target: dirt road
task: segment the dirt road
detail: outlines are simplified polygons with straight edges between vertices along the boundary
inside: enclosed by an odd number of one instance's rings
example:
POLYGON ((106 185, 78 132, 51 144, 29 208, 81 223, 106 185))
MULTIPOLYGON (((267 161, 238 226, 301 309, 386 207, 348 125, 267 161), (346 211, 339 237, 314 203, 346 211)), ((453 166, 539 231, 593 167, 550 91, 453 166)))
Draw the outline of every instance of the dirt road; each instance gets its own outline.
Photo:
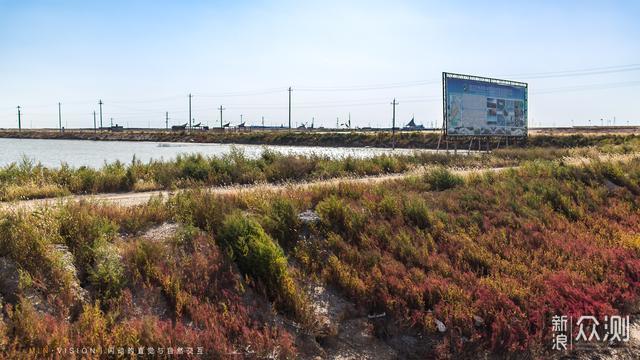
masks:
MULTIPOLYGON (((146 203, 153 197, 161 196, 166 198, 182 190, 172 191, 163 190, 159 191, 118 193, 110 193, 87 195, 73 195, 56 198, 38 199, 9 202, 0 202, 0 210, 19 209, 31 209, 44 206, 54 206, 69 201, 98 201, 126 206, 133 206, 146 203)), ((374 183, 403 178, 410 176, 423 174, 433 167, 422 167, 403 173, 399 173, 365 177, 351 177, 312 181, 308 182, 276 184, 262 184, 240 185, 205 188, 209 192, 221 194, 235 193, 246 191, 281 191, 293 188, 297 189, 318 186, 328 186, 344 182, 349 183, 374 183)), ((596 158, 600 161, 618 161, 627 162, 639 158, 640 153, 632 153, 628 154, 601 154, 596 158)), ((502 168, 484 168, 462 169, 449 168, 449 170, 458 175, 465 176, 471 173, 487 171, 501 171, 515 167, 504 167, 502 168)), ((595 158, 585 157, 567 157, 562 159, 563 163, 575 166, 585 165, 592 162, 595 158)))
MULTIPOLYGON (((166 198, 180 191, 163 191, 136 192, 118 193, 110 193, 86 195, 74 195, 56 198, 38 199, 7 202, 0 202, 0 210, 19 209, 32 209, 45 206, 56 206, 69 201, 79 201, 83 200, 104 202, 124 206, 133 206, 147 203, 153 197, 161 196, 166 198)), ((325 186, 334 185, 343 182, 356 184, 359 183, 376 183, 421 174, 425 172, 426 168, 421 168, 409 172, 376 176, 353 178, 339 178, 298 183, 270 184, 256 184, 241 186, 210 187, 206 190, 213 193, 224 194, 248 191, 280 191, 295 188, 297 189, 318 186, 325 186)), ((503 168, 491 168, 487 169, 480 169, 450 170, 459 175, 465 175, 471 172, 482 171, 497 171, 505 169, 503 168)))

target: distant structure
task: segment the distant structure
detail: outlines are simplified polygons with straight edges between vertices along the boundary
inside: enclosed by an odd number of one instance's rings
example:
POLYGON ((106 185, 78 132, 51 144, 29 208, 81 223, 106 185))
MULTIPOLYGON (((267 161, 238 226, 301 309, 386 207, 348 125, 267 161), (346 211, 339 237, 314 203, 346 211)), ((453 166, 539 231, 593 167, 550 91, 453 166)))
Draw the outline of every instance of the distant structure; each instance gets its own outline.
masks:
POLYGON ((124 130, 124 127, 120 125, 116 124, 108 127, 100 127, 100 130, 107 130, 113 132, 120 132, 124 130))
POLYGON ((199 123, 192 126, 192 129, 198 130, 202 130, 205 131, 209 130, 209 127, 204 125, 200 122, 199 123))
POLYGON ((186 122, 185 124, 179 125, 173 125, 171 128, 172 130, 177 131, 181 131, 186 130, 187 124, 186 122))
POLYGON ((408 123, 404 126, 403 130, 423 130, 426 128, 422 125, 417 125, 414 118, 412 118, 409 123, 408 123))

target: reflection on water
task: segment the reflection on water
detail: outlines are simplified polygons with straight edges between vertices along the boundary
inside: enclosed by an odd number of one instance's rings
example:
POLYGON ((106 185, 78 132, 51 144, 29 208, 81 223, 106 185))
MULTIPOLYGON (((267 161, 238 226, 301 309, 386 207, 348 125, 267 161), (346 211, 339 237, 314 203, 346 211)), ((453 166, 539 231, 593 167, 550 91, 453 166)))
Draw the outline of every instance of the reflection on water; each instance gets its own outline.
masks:
POLYGON ((144 162, 154 159, 159 160, 167 160, 175 158, 179 154, 199 153, 210 156, 228 153, 234 147, 243 151, 249 157, 258 157, 265 148, 288 154, 317 154, 337 158, 346 156, 363 157, 369 157, 385 153, 390 154, 410 154, 416 150, 404 149, 357 148, 278 146, 214 144, 112 141, 66 140, 16 139, 0 139, 0 166, 20 161, 25 157, 49 167, 59 167, 63 162, 74 167, 84 166, 98 167, 107 162, 113 162, 117 160, 124 162, 130 162, 134 156, 144 162))

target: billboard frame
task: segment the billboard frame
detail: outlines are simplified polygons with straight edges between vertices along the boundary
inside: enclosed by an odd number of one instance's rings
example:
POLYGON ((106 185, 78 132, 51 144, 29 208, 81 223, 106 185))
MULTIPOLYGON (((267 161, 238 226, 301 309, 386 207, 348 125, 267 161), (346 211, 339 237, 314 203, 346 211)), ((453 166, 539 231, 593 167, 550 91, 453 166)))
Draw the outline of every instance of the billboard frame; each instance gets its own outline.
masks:
POLYGON ((443 133, 446 138, 483 137, 494 137, 501 138, 505 137, 524 138, 528 137, 528 83, 502 79, 462 74, 446 72, 442 72, 442 79, 443 103, 443 133), (447 93, 447 78, 478 81, 499 85, 525 87, 524 98, 524 106, 525 130, 524 135, 491 134, 473 135, 448 135, 448 109, 447 104, 448 100, 446 95, 447 93))

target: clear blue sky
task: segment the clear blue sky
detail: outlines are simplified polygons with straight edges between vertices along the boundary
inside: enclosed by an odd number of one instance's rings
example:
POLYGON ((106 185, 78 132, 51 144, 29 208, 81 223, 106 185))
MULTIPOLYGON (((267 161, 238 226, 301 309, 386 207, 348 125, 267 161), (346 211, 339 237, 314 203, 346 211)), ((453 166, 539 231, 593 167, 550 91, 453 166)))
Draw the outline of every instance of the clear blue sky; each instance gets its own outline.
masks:
POLYGON ((187 93, 193 93, 193 117, 208 124, 219 124, 218 105, 225 105, 225 122, 238 123, 241 113, 249 124, 259 124, 263 115, 267 124, 278 125, 287 121, 287 86, 293 86, 293 121, 298 124, 316 119, 316 125, 335 126, 337 116, 344 122, 350 111, 354 126, 390 126, 392 98, 399 99, 398 118, 405 123, 415 114, 416 122, 428 125, 441 122, 441 71, 513 78, 530 82, 530 126, 588 124, 588 120, 617 117, 617 124, 640 123, 640 2, 636 1, 376 1, 119 1, 58 1, 0 0, 0 127, 16 127, 16 105, 23 106, 24 127, 57 127, 57 103, 62 101, 63 125, 90 127, 98 99, 104 100, 105 123, 112 116, 117 123, 132 126, 163 126, 165 111, 169 111, 172 123, 187 122, 187 93), (594 74, 574 76, 571 70, 607 68, 594 74), (563 76, 534 75, 551 71, 563 76), (612 67, 636 64, 625 68, 612 67))

